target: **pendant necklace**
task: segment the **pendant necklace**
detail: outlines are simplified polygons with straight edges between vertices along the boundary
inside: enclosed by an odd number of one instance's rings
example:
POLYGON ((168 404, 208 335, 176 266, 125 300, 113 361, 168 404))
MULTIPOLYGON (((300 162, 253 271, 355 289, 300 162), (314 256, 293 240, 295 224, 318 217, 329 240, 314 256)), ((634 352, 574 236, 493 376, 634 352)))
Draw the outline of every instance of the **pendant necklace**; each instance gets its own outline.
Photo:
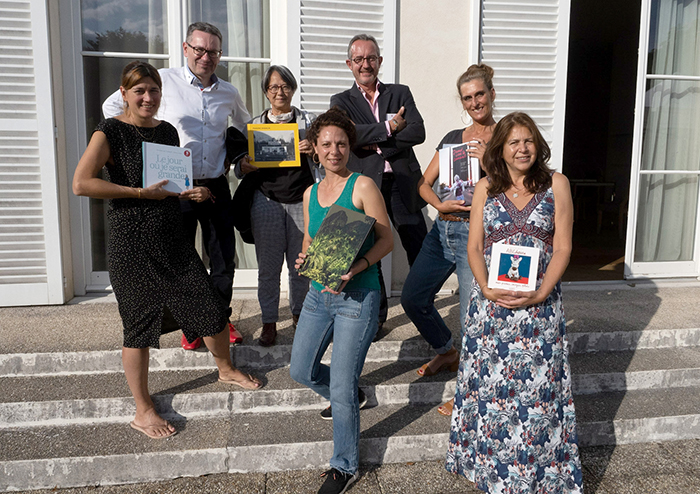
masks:
POLYGON ((524 188, 516 188, 514 183, 513 186, 516 190, 517 191, 513 193, 513 198, 518 198, 519 196, 519 192, 523 190, 524 188))
POLYGON ((133 122, 131 115, 129 115, 129 121, 134 128, 137 132, 142 138, 144 140, 148 142, 151 142, 155 135, 156 127, 153 127, 152 130, 151 134, 149 138, 146 137, 133 122))

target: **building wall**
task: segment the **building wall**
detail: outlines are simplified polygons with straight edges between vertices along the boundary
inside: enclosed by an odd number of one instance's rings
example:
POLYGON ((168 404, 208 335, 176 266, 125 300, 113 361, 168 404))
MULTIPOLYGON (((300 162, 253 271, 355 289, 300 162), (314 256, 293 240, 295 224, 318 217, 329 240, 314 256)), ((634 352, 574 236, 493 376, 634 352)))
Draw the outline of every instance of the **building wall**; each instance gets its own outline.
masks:
MULTIPOLYGON (((469 60, 471 15, 471 2, 462 0, 443 0, 439 2, 427 2, 423 0, 397 0, 398 20, 397 44, 398 50, 398 68, 396 81, 409 86, 425 122, 426 141, 413 149, 424 171, 433 157, 437 145, 448 131, 464 126, 460 117, 462 109, 456 87, 456 80, 472 62, 469 60)), ((409 271, 405 254, 396 235, 392 263, 392 288, 399 291, 409 271)), ((428 205, 424 210, 429 229, 437 212, 428 205)))

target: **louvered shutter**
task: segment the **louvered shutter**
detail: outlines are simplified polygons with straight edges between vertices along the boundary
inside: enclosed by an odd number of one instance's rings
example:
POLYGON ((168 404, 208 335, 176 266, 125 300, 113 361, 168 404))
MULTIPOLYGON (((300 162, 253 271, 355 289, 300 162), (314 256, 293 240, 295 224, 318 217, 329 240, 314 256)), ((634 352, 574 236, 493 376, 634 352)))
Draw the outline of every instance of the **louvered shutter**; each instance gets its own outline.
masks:
POLYGON ((483 0, 481 15, 481 43, 480 60, 494 68, 495 74, 493 83, 497 93, 495 115, 499 118, 513 111, 523 111, 529 114, 541 128, 552 150, 551 165, 561 172, 566 98, 566 75, 567 67, 570 0, 510 0, 483 0))
POLYGON ((0 108, 0 306, 64 303, 60 248, 53 110, 49 64, 48 24, 45 0, 0 1, 0 108))
POLYGON ((393 83, 395 60, 395 0, 336 1, 299 0, 299 43, 290 43, 291 50, 299 46, 299 66, 297 72, 300 76, 299 96, 301 108, 316 113, 320 113, 328 109, 331 96, 349 88, 355 80, 345 62, 347 58, 347 44, 354 35, 361 33, 372 34, 377 40, 384 60, 380 74, 380 80, 393 83))

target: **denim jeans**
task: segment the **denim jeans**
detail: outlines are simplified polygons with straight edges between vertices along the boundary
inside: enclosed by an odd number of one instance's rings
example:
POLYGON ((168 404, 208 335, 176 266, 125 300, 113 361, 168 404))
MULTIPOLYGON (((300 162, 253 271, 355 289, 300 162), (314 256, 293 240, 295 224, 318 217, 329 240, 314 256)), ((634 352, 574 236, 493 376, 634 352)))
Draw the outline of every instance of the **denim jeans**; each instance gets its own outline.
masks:
POLYGON ((320 292, 314 288, 310 288, 303 305, 293 343, 290 367, 290 376, 299 383, 305 385, 330 401, 332 407, 334 452, 329 465, 344 473, 354 474, 358 470, 360 428, 358 396, 357 392, 359 379, 369 347, 377 331, 377 321, 380 294, 378 290, 361 289, 349 290, 338 295, 320 292), (332 340, 333 348, 330 366, 321 364, 321 358, 332 340))
POLYGON ((401 301, 404 311, 427 342, 440 354, 447 352, 453 345, 452 334, 434 305, 435 296, 449 276, 456 271, 459 285, 460 313, 460 331, 464 325, 473 275, 469 266, 467 252, 467 245, 469 230, 469 222, 445 221, 438 217, 423 243, 420 253, 411 268, 403 287, 401 301))

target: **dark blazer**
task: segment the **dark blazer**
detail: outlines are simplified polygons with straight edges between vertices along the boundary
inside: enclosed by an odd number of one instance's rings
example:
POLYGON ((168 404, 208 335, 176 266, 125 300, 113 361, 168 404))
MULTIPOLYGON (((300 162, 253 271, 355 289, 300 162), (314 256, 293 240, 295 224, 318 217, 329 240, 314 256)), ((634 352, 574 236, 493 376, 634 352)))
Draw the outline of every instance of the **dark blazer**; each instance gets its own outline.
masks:
POLYGON ((332 96, 330 104, 341 108, 347 112, 350 118, 356 124, 357 141, 348 164, 349 169, 370 177, 381 188, 385 159, 391 164, 402 200, 410 212, 414 213, 420 210, 426 204, 418 193, 418 182, 422 175, 420 166, 412 149, 413 146, 423 143, 425 139, 425 130, 423 120, 415 104, 412 94, 407 86, 398 84, 384 84, 380 82, 378 101, 380 122, 376 122, 369 105, 356 84, 350 89, 332 96), (405 110, 403 115, 408 125, 395 136, 388 136, 385 122, 387 113, 397 113, 403 105, 405 110), (381 149, 382 157, 374 149, 364 149, 375 144, 381 149))

